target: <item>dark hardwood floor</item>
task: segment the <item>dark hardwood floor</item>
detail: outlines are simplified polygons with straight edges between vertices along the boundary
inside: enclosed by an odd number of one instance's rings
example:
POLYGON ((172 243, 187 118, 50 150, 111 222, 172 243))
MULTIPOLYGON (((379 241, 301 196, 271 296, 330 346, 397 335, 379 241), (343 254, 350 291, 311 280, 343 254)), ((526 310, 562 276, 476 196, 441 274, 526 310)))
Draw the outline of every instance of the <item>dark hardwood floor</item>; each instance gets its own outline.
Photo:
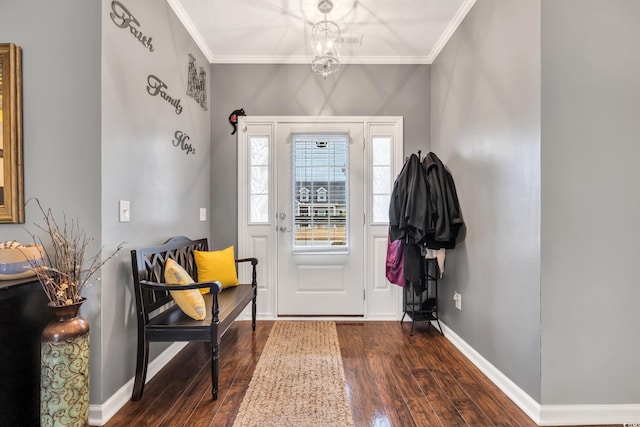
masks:
MULTIPOLYGON (((409 336, 410 323, 401 326, 398 322, 337 322, 337 328, 354 422, 357 427, 372 426, 420 427, 425 426, 536 426, 533 422, 446 339, 424 322, 416 323, 415 336, 409 336)), ((207 343, 191 343, 182 351, 147 384, 141 401, 127 403, 105 426, 126 426, 231 426, 273 324, 273 321, 258 321, 257 331, 252 334, 250 322, 236 322, 223 338, 218 401, 211 401, 209 347, 207 343)))

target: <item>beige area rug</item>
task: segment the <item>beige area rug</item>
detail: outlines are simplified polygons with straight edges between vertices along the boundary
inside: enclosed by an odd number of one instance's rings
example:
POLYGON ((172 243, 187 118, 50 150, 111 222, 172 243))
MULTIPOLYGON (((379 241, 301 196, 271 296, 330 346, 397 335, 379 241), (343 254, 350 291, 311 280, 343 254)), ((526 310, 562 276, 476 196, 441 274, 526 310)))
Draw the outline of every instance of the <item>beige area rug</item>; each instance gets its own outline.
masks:
POLYGON ((276 321, 258 363, 234 423, 234 427, 261 426, 295 427, 318 426, 353 426, 340 350, 335 323, 327 321, 276 321))

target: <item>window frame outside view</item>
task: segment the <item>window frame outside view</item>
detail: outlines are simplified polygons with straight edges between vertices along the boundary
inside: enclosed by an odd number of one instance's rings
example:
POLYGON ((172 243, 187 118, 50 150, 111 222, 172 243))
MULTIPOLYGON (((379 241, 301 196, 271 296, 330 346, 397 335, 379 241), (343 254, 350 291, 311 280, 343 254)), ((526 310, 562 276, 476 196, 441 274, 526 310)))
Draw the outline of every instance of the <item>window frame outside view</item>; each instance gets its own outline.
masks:
POLYGON ((292 174, 292 211, 293 224, 292 245, 293 250, 303 250, 316 249, 342 251, 348 250, 349 196, 349 135, 345 133, 332 134, 292 134, 292 163, 294 170, 292 174))

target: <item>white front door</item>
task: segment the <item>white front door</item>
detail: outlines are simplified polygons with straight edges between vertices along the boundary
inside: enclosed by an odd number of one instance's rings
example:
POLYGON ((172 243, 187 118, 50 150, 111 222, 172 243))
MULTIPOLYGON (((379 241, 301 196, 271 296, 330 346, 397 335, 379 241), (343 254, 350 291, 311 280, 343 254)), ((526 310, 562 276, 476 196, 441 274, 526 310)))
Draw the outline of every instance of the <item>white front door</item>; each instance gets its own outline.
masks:
POLYGON ((277 128, 276 145, 277 167, 275 175, 276 195, 277 299, 277 312, 278 316, 299 315, 353 315, 360 316, 364 314, 364 231, 365 227, 364 216, 365 197, 364 178, 364 123, 315 124, 309 123, 280 123, 277 128))

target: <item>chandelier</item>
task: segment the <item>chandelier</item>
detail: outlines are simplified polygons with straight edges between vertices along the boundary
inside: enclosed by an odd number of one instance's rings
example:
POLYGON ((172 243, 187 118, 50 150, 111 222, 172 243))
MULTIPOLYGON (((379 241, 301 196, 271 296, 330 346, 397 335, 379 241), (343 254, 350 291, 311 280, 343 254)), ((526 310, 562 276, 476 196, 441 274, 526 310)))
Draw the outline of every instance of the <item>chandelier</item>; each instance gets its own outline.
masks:
POLYGON ((328 20, 326 15, 333 9, 333 3, 329 0, 320 0, 318 4, 319 11, 324 14, 324 19, 313 26, 312 33, 312 61, 311 65, 314 72, 325 78, 329 75, 338 71, 340 66, 339 54, 340 42, 340 28, 335 22, 328 20))

